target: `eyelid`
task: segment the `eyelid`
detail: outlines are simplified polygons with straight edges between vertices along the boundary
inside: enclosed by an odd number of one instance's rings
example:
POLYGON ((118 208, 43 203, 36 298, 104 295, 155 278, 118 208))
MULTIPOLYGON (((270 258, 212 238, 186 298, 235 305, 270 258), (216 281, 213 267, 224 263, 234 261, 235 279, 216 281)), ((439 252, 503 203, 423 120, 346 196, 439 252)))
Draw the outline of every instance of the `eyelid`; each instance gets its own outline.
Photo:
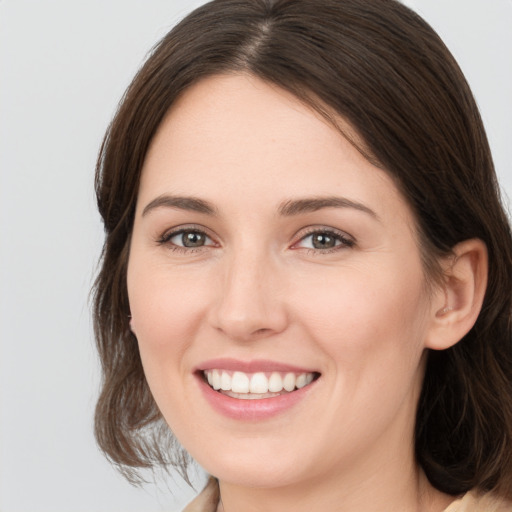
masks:
MULTIPOLYGON (((291 246, 291 249, 303 249, 324 254, 330 252, 353 247, 356 243, 355 238, 346 232, 336 228, 318 225, 304 227, 293 236, 294 241, 291 246), (331 236, 340 242, 333 247, 323 249, 315 248, 299 247, 300 242, 317 233, 331 236)), ((156 240, 159 245, 170 245, 173 249, 187 252, 200 250, 204 248, 213 247, 218 247, 219 245, 214 234, 208 229, 201 225, 195 224, 184 224, 165 230, 156 240), (169 241, 174 237, 186 232, 196 232, 205 235, 212 243, 196 247, 188 247, 175 244, 169 241)))
POLYGON ((201 249, 205 247, 219 246, 218 242, 216 242, 215 237, 209 230, 203 226, 196 224, 184 224, 165 230, 157 239, 157 243, 160 245, 170 244, 173 248, 180 249, 187 251, 201 249), (214 243, 212 244, 207 244, 195 248, 176 245, 171 243, 170 240, 174 237, 186 232, 195 232, 203 234, 214 243))
POLYGON ((293 249, 304 249, 322 253, 326 253, 342 249, 353 247, 356 243, 355 237, 346 232, 336 228, 319 225, 304 227, 294 236, 294 241, 291 247, 293 249), (319 234, 326 234, 334 237, 341 242, 341 243, 332 248, 322 249, 299 247, 297 245, 308 237, 318 233, 319 234))

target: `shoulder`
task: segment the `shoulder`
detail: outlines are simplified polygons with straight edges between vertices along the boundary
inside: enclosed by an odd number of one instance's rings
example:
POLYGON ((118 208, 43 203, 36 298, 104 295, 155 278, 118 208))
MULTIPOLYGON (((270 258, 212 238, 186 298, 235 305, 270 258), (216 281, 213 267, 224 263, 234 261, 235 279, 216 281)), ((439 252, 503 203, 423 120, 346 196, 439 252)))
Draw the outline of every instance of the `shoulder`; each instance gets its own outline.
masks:
POLYGON ((204 489, 192 502, 187 505, 183 512, 216 512, 219 500, 219 489, 217 479, 210 477, 204 489))
POLYGON ((471 491, 451 504, 444 512, 512 512, 512 502, 505 499, 492 493, 481 493, 477 491, 471 491))

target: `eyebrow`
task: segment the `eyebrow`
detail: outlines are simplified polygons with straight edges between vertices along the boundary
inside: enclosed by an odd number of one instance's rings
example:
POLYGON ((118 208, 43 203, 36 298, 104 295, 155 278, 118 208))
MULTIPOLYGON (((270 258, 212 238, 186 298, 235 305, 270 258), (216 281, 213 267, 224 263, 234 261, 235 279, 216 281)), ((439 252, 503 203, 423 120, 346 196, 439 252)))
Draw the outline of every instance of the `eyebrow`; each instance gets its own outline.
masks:
POLYGON ((217 215, 217 209, 207 201, 197 198, 186 196, 180 196, 162 195, 151 201, 144 209, 141 216, 147 215, 152 210, 163 207, 197 212, 209 215, 217 215))
MULTIPOLYGON (((305 198, 287 201, 281 204, 277 212, 282 216, 288 217, 317 211, 326 208, 351 208, 368 214, 379 221, 378 215, 373 210, 361 203, 346 198, 334 196, 322 197, 305 198)), ((142 216, 146 216, 150 212, 155 209, 163 207, 186 210, 214 216, 218 215, 217 209, 210 203, 202 199, 189 196, 182 196, 162 195, 151 201, 143 210, 142 216)))
POLYGON ((294 200, 287 201, 280 206, 279 210, 279 214, 283 216, 293 216, 317 211, 324 208, 351 208, 368 214, 379 221, 379 217, 376 212, 363 204, 346 198, 334 196, 330 196, 328 197, 317 197, 294 200))

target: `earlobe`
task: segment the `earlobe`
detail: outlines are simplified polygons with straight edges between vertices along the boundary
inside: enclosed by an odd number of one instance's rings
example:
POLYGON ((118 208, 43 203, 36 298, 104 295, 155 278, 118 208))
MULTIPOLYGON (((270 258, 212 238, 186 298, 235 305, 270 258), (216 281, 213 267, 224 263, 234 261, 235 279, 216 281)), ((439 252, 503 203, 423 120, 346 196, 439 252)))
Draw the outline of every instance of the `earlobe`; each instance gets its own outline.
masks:
POLYGON ((488 269, 488 255, 485 243, 477 238, 458 243, 453 249, 453 253, 444 263, 444 284, 438 289, 437 297, 433 299, 432 323, 424 346, 436 350, 444 350, 454 345, 466 335, 474 325, 480 312, 486 292, 488 269))

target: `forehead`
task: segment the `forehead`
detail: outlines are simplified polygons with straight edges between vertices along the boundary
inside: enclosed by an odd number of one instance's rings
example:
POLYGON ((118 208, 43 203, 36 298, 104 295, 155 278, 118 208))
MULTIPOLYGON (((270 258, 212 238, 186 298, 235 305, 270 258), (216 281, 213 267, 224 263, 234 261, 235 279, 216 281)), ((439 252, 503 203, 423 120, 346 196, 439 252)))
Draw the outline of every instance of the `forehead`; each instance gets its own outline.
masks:
MULTIPOLYGON (((355 201, 376 203, 375 208, 382 210, 405 206, 403 199, 388 174, 367 161, 337 129, 317 112, 286 91, 252 76, 243 74, 214 76, 204 79, 187 90, 175 103, 162 122, 153 140, 145 160, 139 197, 148 202, 160 193, 193 194, 224 206, 234 201, 234 196, 245 197, 241 206, 249 207, 252 199, 259 204, 263 201, 280 203, 296 196, 321 196, 337 194, 350 195, 355 201)), ((341 119, 337 119, 344 132, 354 133, 350 126, 341 119)))
MULTIPOLYGON (((159 151, 163 150, 160 140, 164 139, 183 150, 190 150, 194 144, 200 143, 203 149, 215 150, 216 156, 222 157, 222 149, 228 149, 234 161, 238 149, 244 155, 243 159, 247 162, 251 156, 256 156, 260 159, 270 156, 276 145, 300 148, 302 153, 315 149, 318 144, 327 145, 331 142, 339 143, 339 133, 333 133, 332 127, 316 112, 302 103, 290 93, 274 85, 248 74, 229 74, 209 77, 192 86, 174 103, 161 124, 149 152, 155 151, 155 146, 159 146, 159 151), (306 139, 309 144, 302 144, 306 139)), ((201 159, 201 154, 195 154, 196 159, 201 159)))

